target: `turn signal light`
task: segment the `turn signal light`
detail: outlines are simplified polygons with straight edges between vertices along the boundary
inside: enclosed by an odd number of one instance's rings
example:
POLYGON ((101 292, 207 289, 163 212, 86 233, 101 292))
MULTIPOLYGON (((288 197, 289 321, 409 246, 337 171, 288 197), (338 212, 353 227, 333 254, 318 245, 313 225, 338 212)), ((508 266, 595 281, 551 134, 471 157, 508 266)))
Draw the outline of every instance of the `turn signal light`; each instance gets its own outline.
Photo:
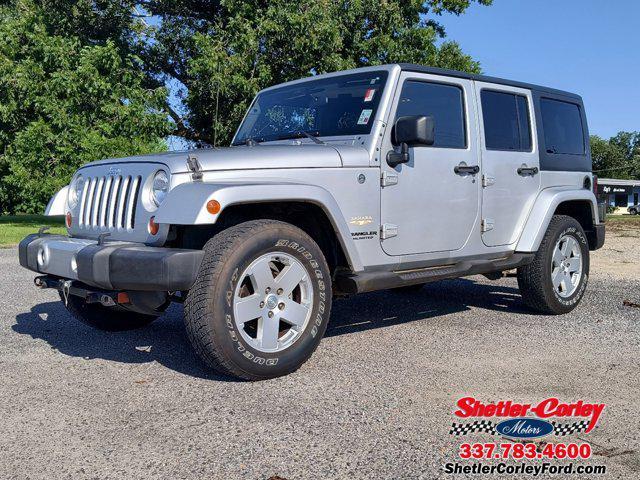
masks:
POLYGON ((127 293, 125 292, 119 292, 117 295, 117 303, 120 304, 128 304, 130 303, 130 299, 127 293))
POLYGON ((152 216, 149 221, 148 228, 148 230, 151 235, 155 235, 158 233, 159 229, 159 224, 155 222, 155 216, 152 216))
POLYGON ((72 216, 71 212, 67 212, 65 219, 65 223, 67 228, 71 228, 72 224, 72 216))
POLYGON ((221 210, 221 206, 219 202, 215 200, 209 200, 206 205, 206 209, 210 214, 214 215, 218 214, 221 210))

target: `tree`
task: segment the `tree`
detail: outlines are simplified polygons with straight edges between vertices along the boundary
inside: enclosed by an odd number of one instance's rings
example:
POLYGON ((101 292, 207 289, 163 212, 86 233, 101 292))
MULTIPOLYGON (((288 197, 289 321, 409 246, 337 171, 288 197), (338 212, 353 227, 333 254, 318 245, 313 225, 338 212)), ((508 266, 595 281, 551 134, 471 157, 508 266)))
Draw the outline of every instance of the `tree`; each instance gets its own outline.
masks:
POLYGON ((620 132, 609 140, 605 140, 598 136, 591 136, 591 150, 593 162, 593 170, 601 177, 627 179, 640 179, 640 132, 620 132))
POLYGON ((0 212, 39 212, 53 192, 66 183, 79 164, 105 157, 130 155, 164 149, 163 138, 173 134, 198 144, 227 145, 254 95, 264 87, 296 78, 342 69, 396 62, 412 62, 479 73, 480 65, 462 51, 456 42, 445 41, 445 29, 436 19, 445 13, 461 15, 473 4, 490 5, 490 0, 54 0, 6 0, 0 8, 0 212))
POLYGON ((115 40, 106 38, 102 44, 92 44, 84 37, 60 34, 56 26, 47 21, 47 15, 35 2, 19 0, 0 8, 0 213, 40 213, 53 193, 66 184, 74 171, 82 164, 101 158, 153 152, 165 149, 164 137, 169 133, 171 126, 162 110, 166 97, 166 88, 149 89, 143 86, 145 80, 134 57, 122 53, 115 40))
MULTIPOLYGON (((199 143, 228 144, 251 99, 260 88, 285 81, 314 74, 363 66, 397 62, 412 62, 473 72, 480 72, 479 64, 463 53, 455 42, 441 42, 445 35, 444 28, 434 18, 444 13, 463 14, 473 0, 388 1, 372 0, 292 0, 253 1, 239 0, 148 0, 144 5, 145 10, 162 20, 147 32, 152 41, 138 44, 148 78, 160 84, 173 80, 178 86, 175 102, 185 114, 181 115, 174 109, 169 109, 177 135, 199 143)), ((490 5, 492 0, 474 0, 483 5, 490 5)))

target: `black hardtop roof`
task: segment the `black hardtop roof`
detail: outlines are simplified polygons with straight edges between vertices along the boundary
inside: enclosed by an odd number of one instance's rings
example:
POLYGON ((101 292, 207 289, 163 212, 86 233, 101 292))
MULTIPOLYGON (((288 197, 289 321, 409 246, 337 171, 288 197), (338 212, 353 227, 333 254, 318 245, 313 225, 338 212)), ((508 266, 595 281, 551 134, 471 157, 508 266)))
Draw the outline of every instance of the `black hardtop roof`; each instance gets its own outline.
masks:
POLYGON ((539 92, 568 97, 582 101, 579 95, 569 92, 528 83, 515 81, 489 76, 433 67, 429 67, 415 64, 401 63, 399 65, 403 71, 407 71, 446 76, 450 77, 467 79, 490 83, 512 86, 525 89, 534 90, 539 92))

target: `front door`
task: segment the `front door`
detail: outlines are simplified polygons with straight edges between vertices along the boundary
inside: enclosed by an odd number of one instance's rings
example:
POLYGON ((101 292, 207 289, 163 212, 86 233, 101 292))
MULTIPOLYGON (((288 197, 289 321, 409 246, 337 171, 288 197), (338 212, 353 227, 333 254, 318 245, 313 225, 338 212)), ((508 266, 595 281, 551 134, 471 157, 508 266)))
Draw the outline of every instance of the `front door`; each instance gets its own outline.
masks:
MULTIPOLYGON (((477 219, 479 208, 480 174, 455 167, 479 167, 479 152, 475 132, 476 116, 473 85, 472 81, 408 72, 401 75, 390 119, 392 125, 398 117, 413 115, 433 116, 435 124, 435 142, 433 146, 420 146, 409 148, 409 162, 393 168, 388 165, 383 154, 381 161, 384 178, 381 197, 382 243, 383 250, 389 255, 403 255, 433 252, 445 252, 461 249, 470 237, 477 219)), ((392 149, 399 151, 399 147, 392 144, 390 138, 386 138, 382 148, 385 153, 392 149)))
POLYGON ((480 113, 480 126, 481 146, 484 182, 482 207, 483 227, 482 239, 485 245, 490 246, 508 245, 516 242, 538 194, 540 186, 539 159, 536 132, 532 114, 533 110, 531 92, 519 88, 475 82, 480 113))

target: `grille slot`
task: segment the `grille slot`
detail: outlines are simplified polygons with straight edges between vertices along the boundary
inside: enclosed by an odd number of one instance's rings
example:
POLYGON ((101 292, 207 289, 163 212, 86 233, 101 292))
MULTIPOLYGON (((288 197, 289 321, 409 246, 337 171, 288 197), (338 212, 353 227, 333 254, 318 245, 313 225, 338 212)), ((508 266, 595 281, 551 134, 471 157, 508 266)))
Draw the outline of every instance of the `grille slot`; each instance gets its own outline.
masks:
POLYGON ((111 176, 92 177, 87 178, 80 203, 79 226, 83 229, 120 230, 124 229, 132 231, 135 227, 135 212, 141 186, 141 176, 121 175, 111 176))

